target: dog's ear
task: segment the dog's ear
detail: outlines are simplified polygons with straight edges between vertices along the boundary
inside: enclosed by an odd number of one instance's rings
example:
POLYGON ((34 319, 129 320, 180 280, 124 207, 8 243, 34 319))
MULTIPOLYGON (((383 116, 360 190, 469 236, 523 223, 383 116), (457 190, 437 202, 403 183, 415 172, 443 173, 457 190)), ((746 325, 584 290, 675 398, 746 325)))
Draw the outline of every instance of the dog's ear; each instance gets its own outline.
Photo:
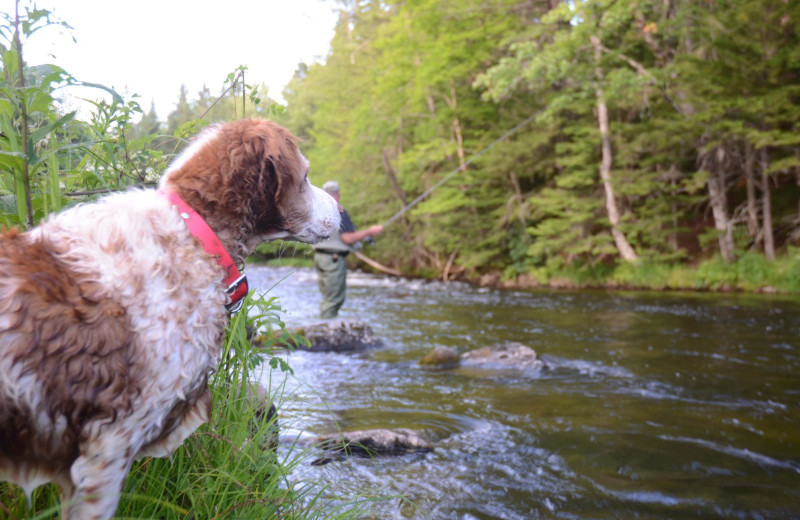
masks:
POLYGON ((272 155, 265 151, 264 155, 261 157, 259 170, 257 176, 257 185, 258 193, 262 194, 266 194, 270 196, 273 203, 277 205, 281 197, 284 180, 281 173, 280 163, 276 164, 275 158, 272 155))
MULTIPOLYGON (((258 206, 273 205, 280 188, 281 181, 275 159, 275 154, 272 150, 269 128, 256 122, 245 125, 242 121, 239 133, 232 132, 228 153, 230 173, 224 181, 226 191, 235 196, 236 200, 230 203, 241 204, 247 201, 258 206)), ((251 210, 258 210, 254 206, 251 210)))
POLYGON ((271 122, 261 121, 253 124, 244 135, 244 146, 248 157, 242 165, 247 170, 241 172, 247 185, 253 220, 259 230, 276 227, 283 228, 291 210, 293 195, 302 178, 301 170, 305 165, 294 138, 287 130, 271 122))
POLYGON ((268 230, 283 230, 292 210, 291 206, 295 200, 294 194, 302 179, 302 170, 306 165, 297 146, 296 139, 284 128, 270 121, 262 120, 241 120, 226 126, 227 154, 227 175, 223 176, 226 206, 237 213, 237 218, 254 226, 259 233, 268 230))

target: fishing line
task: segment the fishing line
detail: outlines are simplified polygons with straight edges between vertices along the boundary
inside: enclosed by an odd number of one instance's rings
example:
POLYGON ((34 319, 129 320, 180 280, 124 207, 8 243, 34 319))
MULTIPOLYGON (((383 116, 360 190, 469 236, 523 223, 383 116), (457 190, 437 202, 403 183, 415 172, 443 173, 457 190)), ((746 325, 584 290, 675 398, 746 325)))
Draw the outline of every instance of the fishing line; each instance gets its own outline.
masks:
POLYGON ((464 164, 459 166, 436 183, 430 188, 417 197, 387 220, 383 225, 385 228, 398 218, 425 198, 432 192, 458 173, 466 169, 466 167, 500 142, 518 131, 539 116, 542 111, 538 111, 521 122, 491 143, 479 152, 470 157, 464 164))

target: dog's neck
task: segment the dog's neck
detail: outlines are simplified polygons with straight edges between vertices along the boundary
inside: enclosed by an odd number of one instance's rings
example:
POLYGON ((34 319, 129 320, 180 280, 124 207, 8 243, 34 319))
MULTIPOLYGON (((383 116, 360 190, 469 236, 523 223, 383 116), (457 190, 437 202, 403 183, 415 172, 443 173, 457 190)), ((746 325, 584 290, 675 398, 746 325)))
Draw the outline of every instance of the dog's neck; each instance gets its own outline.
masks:
POLYGON ((158 192, 167 198, 172 205, 179 211, 181 216, 192 235, 200 241, 205 251, 215 258, 224 269, 226 274, 223 283, 228 286, 226 291, 230 298, 230 302, 226 306, 230 312, 237 312, 241 307, 242 303, 248 292, 248 286, 246 278, 237 265, 244 266, 244 262, 237 264, 229 253, 227 248, 202 216, 179 196, 176 192, 168 189, 163 189, 158 192))

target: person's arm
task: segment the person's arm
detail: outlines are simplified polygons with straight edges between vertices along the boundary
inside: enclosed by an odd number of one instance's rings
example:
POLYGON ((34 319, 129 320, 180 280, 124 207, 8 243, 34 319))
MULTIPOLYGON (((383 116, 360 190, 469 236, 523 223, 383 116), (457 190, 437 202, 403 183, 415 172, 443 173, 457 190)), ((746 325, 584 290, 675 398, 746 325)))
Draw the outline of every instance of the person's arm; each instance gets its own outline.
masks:
POLYGON ((375 225, 361 231, 345 232, 341 232, 341 239, 345 244, 350 245, 362 240, 367 237, 376 235, 382 232, 384 226, 380 225, 375 225))

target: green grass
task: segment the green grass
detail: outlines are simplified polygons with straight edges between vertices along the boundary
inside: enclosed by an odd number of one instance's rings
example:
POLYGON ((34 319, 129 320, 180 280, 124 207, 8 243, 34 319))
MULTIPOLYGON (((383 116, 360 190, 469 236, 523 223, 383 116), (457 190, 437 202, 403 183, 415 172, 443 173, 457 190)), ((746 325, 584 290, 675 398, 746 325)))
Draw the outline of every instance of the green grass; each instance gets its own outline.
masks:
MULTIPOLYGON (((211 423, 204 425, 193 434, 168 458, 145 458, 135 461, 125 485, 116 518, 176 520, 190 518, 199 520, 244 518, 253 519, 343 519, 363 517, 373 498, 337 498, 333 505, 329 497, 323 498, 324 486, 295 482, 290 473, 297 464, 309 464, 311 453, 293 446, 281 457, 275 449, 276 431, 274 423, 258 419, 256 415, 257 402, 248 397, 255 371, 266 358, 263 350, 256 350, 247 338, 246 327, 249 310, 251 325, 285 329, 277 315, 278 307, 274 299, 249 300, 246 308, 231 320, 220 364, 210 382, 213 401, 211 423)), ((16 485, 0 482, 0 519, 54 519, 60 516, 59 490, 54 484, 40 486, 33 494, 33 507, 28 506, 26 497, 16 485)), ((271 358, 270 365, 287 369, 277 358, 271 358)), ((276 402, 280 396, 272 395, 276 402)))
POLYGON ((608 265, 602 264, 594 266, 577 262, 549 269, 545 267, 532 270, 530 274, 539 284, 559 287, 578 288, 601 286, 641 289, 764 292, 774 292, 788 294, 800 293, 800 249, 790 248, 773 262, 768 260, 759 252, 748 252, 740 255, 734 263, 726 263, 719 257, 708 258, 695 266, 643 261, 633 264, 608 265))
POLYGON ((297 242, 277 240, 272 242, 264 242, 257 247, 256 252, 252 257, 248 259, 248 263, 259 263, 277 267, 287 266, 292 267, 312 267, 314 264, 313 249, 310 245, 297 242))
POLYGON ((312 257, 286 257, 284 258, 276 258, 267 260, 266 265, 277 267, 314 267, 314 262, 312 257))

